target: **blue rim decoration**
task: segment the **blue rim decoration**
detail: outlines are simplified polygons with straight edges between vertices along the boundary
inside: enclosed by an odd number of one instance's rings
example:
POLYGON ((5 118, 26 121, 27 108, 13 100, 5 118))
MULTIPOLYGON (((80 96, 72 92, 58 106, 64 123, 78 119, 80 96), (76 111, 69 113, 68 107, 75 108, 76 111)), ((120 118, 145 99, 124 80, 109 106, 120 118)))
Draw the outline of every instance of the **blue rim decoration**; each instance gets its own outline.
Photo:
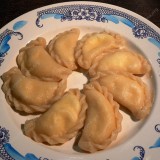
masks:
POLYGON ((155 131, 160 133, 160 124, 156 124, 155 127, 155 131))
POLYGON ((13 30, 19 30, 24 27, 27 23, 27 21, 21 20, 22 21, 17 21, 13 26, 13 30))
MULTIPOLYGON (((73 5, 66 5, 62 6, 54 7, 37 12, 36 26, 42 29, 43 25, 42 23, 41 25, 41 20, 49 18, 53 18, 62 21, 60 22, 76 20, 78 21, 82 20, 91 21, 95 21, 101 23, 109 23, 111 22, 115 24, 119 24, 120 22, 126 25, 132 29, 132 32, 136 39, 143 39, 145 38, 154 45, 160 49, 160 35, 156 31, 146 24, 140 20, 124 12, 114 9, 106 7, 95 5, 75 4, 73 5)), ((5 129, 0 126, 0 157, 4 160, 40 160, 50 160, 47 158, 42 158, 44 157, 37 158, 34 154, 30 153, 28 153, 24 156, 19 153, 9 142, 10 137, 9 130, 5 129)), ((6 29, 3 33, 0 34, 0 66, 4 60, 4 58, 9 50, 10 46, 8 42, 10 41, 12 36, 18 36, 18 40, 22 40, 23 38, 23 34, 19 32, 15 32, 14 29, 15 30, 19 30, 27 24, 27 21, 22 20, 15 23, 13 27, 13 30, 6 29)), ((144 160, 145 154, 145 149, 141 146, 135 146, 132 151, 138 151, 139 156, 137 158, 136 156, 131 159, 134 160, 144 160)), ((149 149, 160 147, 160 138, 158 138, 155 143, 151 146, 150 145, 149 149)), ((158 133, 160 133, 160 124, 156 124, 154 129, 158 133)), ((160 58, 157 59, 158 64, 160 64, 160 58)), ((160 57, 160 52, 158 52, 158 56, 160 57)))
POLYGON ((5 160, 15 160, 11 157, 10 156, 6 150, 5 151, 4 144, 5 144, 9 142, 10 134, 9 136, 9 131, 4 128, 3 129, 0 125, 0 158, 4 159, 5 160))
MULTIPOLYGON (((155 143, 151 146, 148 148, 151 149, 160 148, 160 137, 158 137, 155 141, 155 143)), ((154 128, 157 133, 160 133, 160 124, 156 124, 154 128)))
POLYGON ((6 130, 4 127, 3 129, 0 125, 0 158, 2 158, 4 160, 50 160, 47 158, 42 158, 44 157, 37 158, 34 154, 30 153, 28 153, 24 156, 22 155, 13 147, 12 146, 9 142, 10 137, 9 130, 6 130))
POLYGON ((10 45, 7 43, 11 40, 11 36, 15 35, 13 36, 18 36, 18 40, 22 40, 23 38, 23 37, 22 33, 13 31, 13 30, 6 29, 3 33, 0 34, 0 67, 3 61, 4 61, 4 57, 5 57, 10 48, 10 45))
MULTIPOLYGON (((2 158, 4 160, 27 160, 25 159, 30 160, 49 160, 48 158, 44 158, 42 157, 38 158, 32 153, 28 153, 24 156, 22 155, 14 148, 12 146, 9 142, 10 137, 9 130, 5 129, 0 126, 0 158, 2 158)), ((133 149, 133 151, 138 151, 139 155, 139 157, 136 156, 131 159, 132 160, 144 160, 145 154, 145 149, 141 146, 135 146, 133 149)), ((160 147, 160 138, 159 138, 154 145, 149 147, 149 149, 160 147)), ((158 128, 160 124, 158 124, 155 126, 155 130, 158 132, 159 132, 159 128, 158 128)))
POLYGON ((138 149, 139 153, 139 157, 135 157, 131 159, 133 160, 143 160, 145 155, 145 149, 141 146, 136 146, 132 149, 135 151, 137 151, 138 149))
MULTIPOLYGON (((24 156, 20 154, 17 150, 15 150, 9 142, 10 134, 9 135, 9 130, 6 130, 4 127, 3 129, 0 125, 0 158, 2 158, 4 160, 27 160, 25 159, 30 160, 50 160, 47 158, 42 158, 44 157, 37 158, 34 154, 30 153, 28 153, 24 156)), ((132 160, 143 160, 145 155, 145 151, 143 147, 141 146, 136 146, 132 149, 135 151, 139 151, 139 157, 133 157, 132 160)))
POLYGON ((140 20, 124 12, 106 7, 94 5, 90 5, 78 4, 79 5, 73 4, 75 5, 68 5, 55 7, 47 9, 37 12, 37 17, 36 24, 39 28, 43 27, 43 24, 40 24, 41 19, 46 19, 44 18, 52 17, 56 19, 60 19, 62 22, 66 20, 70 21, 73 20, 86 20, 88 21, 107 22, 111 21, 117 24, 120 22, 121 22, 132 28, 133 35, 137 38, 142 38, 140 39, 147 38, 153 38, 155 42, 153 42, 158 44, 158 48, 160 45, 160 36, 156 31, 146 24, 140 20))

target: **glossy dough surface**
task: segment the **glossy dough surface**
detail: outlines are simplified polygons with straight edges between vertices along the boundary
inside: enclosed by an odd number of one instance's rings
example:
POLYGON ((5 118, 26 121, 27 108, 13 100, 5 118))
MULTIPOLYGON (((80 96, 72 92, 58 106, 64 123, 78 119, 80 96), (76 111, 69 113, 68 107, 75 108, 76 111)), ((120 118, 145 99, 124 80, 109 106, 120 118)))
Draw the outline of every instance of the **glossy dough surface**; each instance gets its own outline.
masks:
POLYGON ((75 70, 77 68, 75 60, 75 55, 74 57, 75 51, 75 49, 80 32, 80 30, 76 28, 70 30, 59 34, 54 38, 50 41, 47 47, 48 50, 51 56, 60 64, 72 70, 75 70))
POLYGON ((50 109, 39 117, 28 121, 27 120, 24 126, 24 132, 25 134, 33 139, 38 142, 45 142, 51 145, 64 143, 75 136, 80 128, 82 128, 84 122, 86 109, 87 108, 87 104, 85 100, 85 96, 83 94, 82 95, 78 89, 72 89, 65 93, 63 97, 53 104, 50 109))
POLYGON ((94 64, 93 64, 89 70, 90 75, 93 76, 97 73, 99 72, 104 73, 107 71, 115 71, 128 72, 134 74, 144 74, 148 73, 151 69, 151 67, 145 58, 139 54, 135 53, 131 51, 123 50, 119 50, 112 53, 107 53, 98 61, 94 64))
MULTIPOLYGON (((114 146, 109 146, 117 137, 122 128, 122 116, 119 110, 121 104, 121 111, 125 111, 124 116, 124 120, 126 120, 126 113, 135 117, 131 120, 140 120, 146 118, 150 112, 153 98, 151 85, 151 66, 144 56, 131 50, 130 45, 118 34, 104 31, 85 34, 79 41, 80 31, 78 28, 74 28, 57 34, 47 44, 45 38, 41 37, 31 41, 24 47, 20 49, 16 60, 18 67, 12 68, 1 76, 3 82, 2 89, 5 95, 6 100, 9 104, 20 116, 32 114, 34 118, 26 121, 22 128, 24 134, 32 139, 36 142, 52 145, 64 144, 75 136, 75 140, 70 147, 70 142, 64 146, 77 151, 91 153, 107 148, 111 148, 114 146), (82 83, 86 82, 86 77, 89 81, 84 86, 82 90, 69 88, 75 86, 79 87, 82 83), (84 74, 85 81, 74 71, 84 74), (150 83, 145 84, 143 78, 150 83), (67 77, 72 73, 71 78, 67 77), (67 85, 67 79, 69 82, 67 85)), ((82 34, 87 31, 91 32, 90 27, 82 30, 82 34)))
POLYGON ((37 38, 37 39, 32 41, 25 47, 21 49, 18 56, 17 57, 17 62, 18 66, 22 72, 24 74, 27 76, 32 76, 32 77, 41 79, 47 81, 59 81, 68 77, 69 74, 71 74, 71 70, 60 65, 49 55, 44 47, 44 45, 39 42, 44 41, 46 41, 42 38, 37 38))
POLYGON ((19 69, 17 67, 13 67, 7 72, 2 75, 2 79, 4 83, 2 87, 2 89, 5 94, 8 103, 12 106, 17 110, 20 111, 24 111, 27 113, 43 112, 47 110, 54 101, 58 98, 63 95, 64 91, 66 88, 66 80, 62 80, 61 82, 47 82, 36 79, 34 79, 27 77, 23 76, 19 69))
POLYGON ((81 40, 79 40, 78 44, 77 44, 75 56, 77 60, 77 62, 80 66, 81 67, 85 69, 89 69, 90 67, 98 56, 102 56, 104 52, 108 51, 112 49, 115 49, 120 48, 124 46, 124 40, 118 35, 105 32, 99 32, 101 33, 97 33, 89 34, 85 35, 81 40))
POLYGON ((93 152, 106 148, 112 141, 116 139, 118 134, 121 130, 121 125, 122 117, 119 111, 119 105, 115 102, 113 100, 112 96, 107 91, 107 90, 102 87, 97 83, 93 83, 91 84, 85 85, 84 89, 83 90, 86 96, 86 100, 88 104, 88 106, 86 118, 83 130, 82 129, 82 134, 79 141, 78 145, 81 149, 89 152, 93 152))
POLYGON ((92 81, 97 80, 100 84, 101 85, 107 87, 108 91, 113 95, 114 100, 118 102, 120 104, 125 107, 130 111, 131 111, 135 118, 139 120, 145 118, 150 112, 151 104, 152 100, 151 96, 151 92, 150 92, 148 87, 147 86, 140 78, 127 73, 125 73, 105 72, 107 73, 103 75, 99 75, 95 78, 90 81, 92 81))

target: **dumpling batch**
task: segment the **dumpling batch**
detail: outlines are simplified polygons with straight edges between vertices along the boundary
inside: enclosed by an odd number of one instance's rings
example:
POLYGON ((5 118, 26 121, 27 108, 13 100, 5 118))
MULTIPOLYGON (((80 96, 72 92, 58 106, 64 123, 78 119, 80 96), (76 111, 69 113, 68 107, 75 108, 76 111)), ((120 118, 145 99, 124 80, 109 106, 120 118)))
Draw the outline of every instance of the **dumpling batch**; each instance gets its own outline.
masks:
MULTIPOLYGON (((24 135, 36 142, 51 146, 56 145, 59 147, 70 140, 72 148, 78 151, 86 153, 93 153, 105 149, 118 139, 119 133, 124 130, 122 126, 123 118, 123 113, 130 115, 131 120, 136 121, 143 120, 148 117, 152 108, 153 98, 153 93, 152 89, 143 79, 144 76, 151 83, 151 78, 152 68, 148 60, 140 53, 138 53, 131 49, 124 38, 118 34, 106 31, 95 32, 86 34, 80 33, 80 28, 73 28, 56 34, 47 42, 44 37, 39 37, 32 40, 19 50, 16 60, 17 65, 8 70, 1 76, 3 83, 2 87, 6 100, 11 107, 22 116, 25 114, 32 115, 32 119, 28 118, 22 126, 22 131, 24 135), (88 78, 88 82, 84 85, 83 89, 75 88, 68 88, 68 76, 72 74, 72 71, 77 72, 81 72, 88 78)), ((75 77, 75 80, 78 84, 78 80, 75 77)))
POLYGON ((7 102, 17 110, 19 111, 23 111, 27 113, 32 113, 43 112, 47 110, 53 102, 63 95, 66 88, 67 83, 66 79, 65 79, 60 82, 50 82, 42 81, 40 80, 27 77, 24 76, 17 67, 13 67, 7 72, 2 75, 3 84, 2 89, 5 94, 7 102))
POLYGON ((38 142, 45 142, 51 145, 64 143, 72 138, 77 134, 78 130, 82 128, 86 114, 85 113, 87 108, 87 104, 85 100, 85 96, 83 94, 82 95, 78 89, 72 89, 65 93, 62 98, 55 102, 48 110, 48 111, 43 114, 39 117, 28 121, 24 124, 24 132, 25 134, 33 139, 38 142))

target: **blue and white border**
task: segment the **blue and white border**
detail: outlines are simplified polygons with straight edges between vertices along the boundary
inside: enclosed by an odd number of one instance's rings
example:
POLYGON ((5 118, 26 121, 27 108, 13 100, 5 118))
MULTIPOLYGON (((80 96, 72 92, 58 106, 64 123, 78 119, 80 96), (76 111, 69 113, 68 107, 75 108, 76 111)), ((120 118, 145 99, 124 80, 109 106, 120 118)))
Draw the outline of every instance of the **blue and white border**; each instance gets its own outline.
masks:
MULTIPOLYGON (((8 130, 5 128, 0 126, 0 158, 2 158, 2 160, 51 160, 51 159, 40 157, 39 158, 32 153, 28 153, 25 155, 24 156, 15 149, 9 142, 10 138, 9 130, 8 130)), ((131 159, 132 160, 144 160, 145 156, 146 156, 146 152, 144 147, 138 145, 133 147, 133 150, 137 156, 137 152, 139 156, 138 157, 136 156, 131 159)), ((154 144, 154 145, 151 146, 147 148, 149 149, 153 149, 158 148, 160 147, 160 137, 158 137, 158 138, 154 144)), ((159 133, 160 133, 160 124, 156 124, 155 127, 155 131, 159 133)), ((108 159, 106 160, 110 160, 112 159, 108 159)))
MULTIPOLYGON (((136 38, 141 39, 147 38, 149 42, 156 46, 160 51, 160 34, 148 25, 140 20, 124 12, 114 9, 102 6, 95 5, 79 4, 74 4, 72 5, 64 5, 56 7, 54 7, 42 10, 37 12, 37 18, 35 22, 36 26, 40 28, 44 27, 43 26, 43 19, 51 18, 55 18, 54 19, 62 22, 66 21, 70 21, 74 20, 79 21, 85 20, 86 21, 95 21, 101 23, 108 23, 112 22, 116 24, 122 23, 126 25, 131 28, 133 34, 136 38)), ((0 65, 4 60, 4 58, 7 52, 9 51, 10 47, 8 43, 8 42, 11 38, 12 35, 16 35, 15 36, 19 35, 21 40, 23 37, 22 33, 16 31, 20 29, 26 25, 28 21, 23 20, 16 22, 13 26, 13 30, 6 29, 3 33, 0 33, 0 65)), ((156 62, 160 63, 159 57, 158 57, 156 62)))
POLYGON ((51 160, 47 158, 41 158, 43 157, 38 158, 32 153, 28 153, 24 156, 20 153, 9 143, 10 137, 9 130, 8 130, 5 128, 0 126, 0 158, 3 160, 51 160))
MULTIPOLYGON (((98 23, 108 23, 112 22, 116 24, 122 23, 126 25, 131 28, 133 35, 138 39, 146 39, 160 50, 160 34, 153 29, 145 23, 138 19, 124 12, 114 9, 106 7, 94 5, 75 4, 73 5, 67 5, 55 7, 43 10, 37 12, 37 19, 35 19, 35 25, 39 28, 43 28, 43 20, 51 17, 58 21, 64 22, 65 21, 70 21, 74 20, 79 21, 95 21, 98 23)), ((47 158, 41 158, 43 157, 38 158, 32 153, 28 153, 24 156, 17 151, 9 142, 10 138, 9 130, 5 128, 0 126, 0 157, 4 160, 50 160, 47 158)), ((23 39, 23 34, 16 31, 27 24, 27 21, 23 20, 14 24, 13 30, 7 29, 0 34, 0 66, 2 63, 7 53, 10 49, 9 41, 13 35, 18 37, 18 41, 23 39)), ((160 137, 155 137, 156 139, 152 145, 147 148, 139 145, 133 146, 133 152, 138 152, 138 156, 133 157, 131 160, 144 160, 147 154, 146 149, 150 149, 151 150, 155 148, 160 148, 160 137)), ((160 124, 156 124, 154 130, 155 128, 156 133, 160 133, 160 124)), ((158 52, 158 57, 157 61, 160 65, 160 52, 158 52)), ((107 159, 110 160, 112 159, 107 159)))
POLYGON ((160 48, 160 36, 156 31, 146 24, 140 20, 124 12, 114 9, 106 7, 94 5, 74 4, 76 5, 67 5, 55 7, 47 9, 37 12, 37 18, 36 23, 37 27, 43 27, 43 25, 41 22, 41 20, 51 17, 58 19, 62 22, 68 20, 68 21, 77 20, 83 20, 92 21, 103 22, 103 23, 111 21, 116 24, 120 23, 121 22, 125 24, 131 28, 133 33, 136 38, 142 38, 140 39, 147 38, 152 43, 153 43, 158 47, 160 48))
POLYGON ((19 32, 16 32, 12 30, 7 29, 2 33, 0 35, 0 67, 3 61, 4 61, 4 57, 5 57, 7 53, 10 49, 9 41, 10 41, 12 36, 15 35, 13 36, 18 36, 18 40, 22 40, 23 38, 23 34, 19 32))

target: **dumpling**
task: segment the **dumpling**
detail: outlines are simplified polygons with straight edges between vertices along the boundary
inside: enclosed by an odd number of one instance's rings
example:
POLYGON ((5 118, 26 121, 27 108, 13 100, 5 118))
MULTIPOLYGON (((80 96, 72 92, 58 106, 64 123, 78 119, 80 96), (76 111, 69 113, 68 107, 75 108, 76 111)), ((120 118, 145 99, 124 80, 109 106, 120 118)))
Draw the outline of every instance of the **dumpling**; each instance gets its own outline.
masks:
POLYGON ((47 81, 59 81, 63 79, 67 78, 72 71, 71 70, 67 68, 62 66, 55 61, 47 52, 44 47, 44 46, 38 44, 37 40, 33 41, 31 41, 27 46, 21 49, 18 56, 17 57, 17 62, 18 66, 22 72, 25 76, 32 76, 32 77, 41 79, 47 81))
POLYGON ((107 71, 104 75, 100 74, 96 77, 92 79, 91 80, 91 81, 95 81, 95 80, 99 82, 101 86, 103 86, 107 87, 108 91, 113 95, 114 100, 129 110, 137 120, 143 119, 150 113, 151 103, 152 102, 151 93, 149 90, 148 86, 138 77, 132 75, 128 73, 108 72, 107 71))
POLYGON ((39 37, 34 40, 32 40, 27 44, 25 44, 27 45, 20 50, 24 50, 28 47, 31 48, 29 47, 38 46, 43 46, 41 47, 46 48, 46 39, 42 37, 39 37))
POLYGON ((119 106, 115 101, 114 103, 112 95, 107 92, 106 88, 102 87, 97 83, 91 83, 84 86, 84 94, 86 95, 86 99, 88 106, 85 123, 82 132, 78 145, 82 150, 89 152, 93 152, 104 149, 114 140, 116 139, 118 134, 121 130, 121 126, 122 116, 119 111, 119 106))
POLYGON ((116 51, 113 53, 108 53, 101 58, 102 59, 93 64, 89 70, 89 74, 92 76, 99 72, 104 73, 107 71, 121 71, 128 72, 134 74, 144 74, 148 73, 151 69, 150 65, 149 64, 145 58, 139 54, 137 54, 133 52, 125 50, 118 50, 120 51, 116 51))
POLYGON ((7 102, 18 111, 23 111, 27 113, 43 112, 47 110, 53 102, 63 95, 67 84, 66 79, 61 81, 62 82, 48 82, 30 78, 23 75, 17 67, 14 67, 2 75, 3 85, 2 84, 2 89, 5 94, 7 102))
POLYGON ((85 100, 85 96, 83 94, 82 95, 78 89, 72 89, 70 90, 64 94, 64 96, 57 101, 50 107, 48 111, 41 115, 40 117, 26 121, 24 125, 24 134, 33 139, 34 141, 47 143, 51 145, 60 144, 62 144, 74 137, 77 134, 78 130, 82 128, 84 123, 86 108, 87 110, 87 104, 85 100))
POLYGON ((72 70, 75 70, 77 68, 75 60, 75 55, 74 57, 75 51, 75 49, 80 32, 80 30, 76 28, 70 30, 59 34, 54 38, 50 41, 47 47, 49 54, 60 64, 72 70))
POLYGON ((85 69, 89 69, 92 64, 93 64, 95 60, 98 56, 102 56, 104 53, 112 49, 112 50, 124 47, 124 39, 123 39, 118 35, 105 32, 102 32, 98 33, 94 33, 85 35, 80 41, 79 39, 76 49, 75 56, 77 60, 77 61, 80 66, 81 67, 85 69))

